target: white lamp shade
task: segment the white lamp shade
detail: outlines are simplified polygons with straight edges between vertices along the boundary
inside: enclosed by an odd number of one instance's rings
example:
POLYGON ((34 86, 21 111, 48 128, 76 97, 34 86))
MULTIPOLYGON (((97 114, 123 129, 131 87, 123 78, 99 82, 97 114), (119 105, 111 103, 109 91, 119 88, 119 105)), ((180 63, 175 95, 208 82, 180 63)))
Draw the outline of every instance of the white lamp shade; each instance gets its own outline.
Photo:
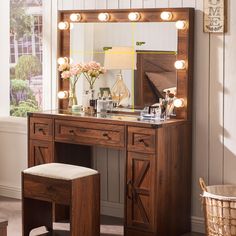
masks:
POLYGON ((105 69, 110 70, 121 70, 130 69, 135 70, 136 68, 136 54, 135 50, 131 47, 111 47, 113 48, 106 51, 105 52, 105 56, 104 65, 105 69))

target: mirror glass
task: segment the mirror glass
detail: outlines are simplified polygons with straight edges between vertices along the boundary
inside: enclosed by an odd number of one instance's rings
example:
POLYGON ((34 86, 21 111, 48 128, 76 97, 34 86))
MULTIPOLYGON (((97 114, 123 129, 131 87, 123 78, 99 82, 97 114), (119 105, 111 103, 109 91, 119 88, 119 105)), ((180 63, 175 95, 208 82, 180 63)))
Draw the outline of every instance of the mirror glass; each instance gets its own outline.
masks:
MULTIPOLYGON (((128 104, 134 104, 134 85, 135 81, 134 74, 135 76, 134 70, 138 71, 137 65, 140 66, 140 62, 137 62, 138 54, 143 53, 148 53, 153 54, 162 52, 170 52, 175 53, 177 50, 177 30, 174 22, 134 22, 126 22, 122 23, 74 23, 70 33, 70 56, 74 64, 75 63, 85 63, 91 61, 99 62, 103 67, 105 58, 105 54, 108 50, 116 48, 132 48, 134 53, 132 55, 127 55, 126 59, 131 56, 135 65, 131 68, 120 68, 124 81, 131 94, 128 104)), ((107 72, 95 82, 95 95, 99 94, 100 88, 109 87, 111 90, 117 79, 116 75, 120 72, 119 68, 113 69, 107 69, 107 72)), ((81 77, 77 84, 78 103, 82 103, 83 92, 89 88, 89 86, 85 79, 81 75, 81 77)), ((177 81, 175 77, 175 85, 170 87, 176 87, 177 81)))

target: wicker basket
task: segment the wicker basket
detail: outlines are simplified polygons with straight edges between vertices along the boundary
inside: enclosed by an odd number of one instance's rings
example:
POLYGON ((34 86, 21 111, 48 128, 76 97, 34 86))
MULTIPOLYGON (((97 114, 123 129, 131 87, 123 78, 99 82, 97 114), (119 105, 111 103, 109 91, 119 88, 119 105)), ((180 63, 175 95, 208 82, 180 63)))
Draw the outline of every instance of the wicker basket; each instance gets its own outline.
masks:
POLYGON ((224 185, 206 186, 202 178, 199 179, 200 185, 203 191, 202 197, 205 217, 206 233, 207 236, 236 236, 236 185, 224 185))

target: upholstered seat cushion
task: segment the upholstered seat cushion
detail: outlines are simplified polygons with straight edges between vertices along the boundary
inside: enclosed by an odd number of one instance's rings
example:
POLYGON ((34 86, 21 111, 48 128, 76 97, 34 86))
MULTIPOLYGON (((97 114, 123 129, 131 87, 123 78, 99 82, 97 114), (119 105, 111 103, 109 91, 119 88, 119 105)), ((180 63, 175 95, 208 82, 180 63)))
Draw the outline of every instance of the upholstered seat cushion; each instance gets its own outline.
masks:
POLYGON ((23 171, 23 173, 33 175, 50 178, 67 180, 71 180, 88 176, 93 175, 98 173, 97 171, 89 168, 78 166, 65 164, 57 163, 51 163, 47 164, 44 164, 32 167, 27 169, 23 171))

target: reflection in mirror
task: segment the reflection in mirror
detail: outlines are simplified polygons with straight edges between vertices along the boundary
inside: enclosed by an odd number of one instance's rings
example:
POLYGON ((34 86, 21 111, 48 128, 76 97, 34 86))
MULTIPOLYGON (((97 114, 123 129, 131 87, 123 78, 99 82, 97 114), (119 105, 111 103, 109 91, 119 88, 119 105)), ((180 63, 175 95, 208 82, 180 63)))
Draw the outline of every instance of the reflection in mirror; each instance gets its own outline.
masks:
MULTIPOLYGON (((151 54, 149 55, 159 54, 159 61, 161 61, 161 55, 170 54, 175 55, 177 48, 177 30, 174 22, 126 22, 122 23, 76 23, 70 33, 70 56, 74 63, 85 63, 91 61, 95 61, 104 66, 105 52, 115 47, 132 48, 135 53, 132 53, 133 61, 137 61, 137 67, 129 68, 120 67, 122 68, 108 69, 105 75, 101 76, 95 84, 95 96, 100 92, 99 88, 103 88, 107 87, 112 88, 117 80, 117 73, 119 76, 120 70, 125 83, 130 93, 129 100, 125 103, 130 105, 137 104, 134 90, 140 90, 136 86, 142 86, 142 81, 138 83, 136 80, 139 72, 144 65, 140 62, 141 54, 151 54)), ((176 87, 176 77, 175 72, 167 68, 163 68, 164 72, 174 72, 168 74, 162 75, 163 80, 165 77, 171 78, 171 85, 169 81, 166 86, 162 84, 161 89, 165 89, 171 87, 176 87)), ((85 80, 81 77, 77 86, 78 102, 81 103, 83 92, 88 89, 88 85, 85 80)), ((141 71, 143 77, 144 75, 146 80, 148 75, 152 75, 158 71, 154 68, 149 68, 148 66, 147 71, 141 71)), ((158 66, 151 55, 150 56, 151 64, 158 66)), ((173 63, 169 61, 166 63, 173 63)))

